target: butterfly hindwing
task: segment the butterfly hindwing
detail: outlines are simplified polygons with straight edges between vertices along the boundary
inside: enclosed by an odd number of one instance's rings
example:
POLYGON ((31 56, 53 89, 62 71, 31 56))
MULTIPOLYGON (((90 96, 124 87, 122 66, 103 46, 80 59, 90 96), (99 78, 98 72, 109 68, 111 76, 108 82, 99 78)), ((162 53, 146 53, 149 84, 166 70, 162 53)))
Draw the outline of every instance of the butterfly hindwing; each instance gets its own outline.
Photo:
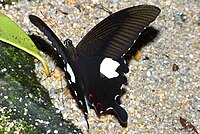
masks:
POLYGON ((108 78, 103 74, 100 72, 100 68, 101 64, 105 59, 105 57, 97 56, 93 56, 89 57, 85 57, 79 58, 78 65, 82 71, 81 72, 82 79, 85 86, 85 88, 84 92, 87 99, 90 105, 94 107, 95 110, 98 115, 102 113, 104 113, 109 110, 114 110, 116 113, 120 121, 124 123, 126 122, 128 117, 126 112, 122 107, 121 108, 117 102, 117 97, 122 95, 122 85, 126 83, 127 81, 126 76, 125 78, 124 73, 128 72, 128 67, 126 63, 125 64, 124 59, 121 59, 117 61, 115 61, 119 63, 119 67, 117 67, 116 71, 118 74, 118 76, 112 78, 108 78))
POLYGON ((109 16, 105 19, 99 23, 87 33, 85 37, 81 40, 77 47, 77 49, 78 53, 82 56, 91 56, 96 55, 108 57, 116 59, 119 58, 125 54, 133 44, 135 40, 139 37, 139 35, 144 29, 146 27, 152 22, 153 22, 160 12, 160 9, 154 6, 148 5, 139 5, 141 6, 136 6, 125 9, 115 13, 109 16))

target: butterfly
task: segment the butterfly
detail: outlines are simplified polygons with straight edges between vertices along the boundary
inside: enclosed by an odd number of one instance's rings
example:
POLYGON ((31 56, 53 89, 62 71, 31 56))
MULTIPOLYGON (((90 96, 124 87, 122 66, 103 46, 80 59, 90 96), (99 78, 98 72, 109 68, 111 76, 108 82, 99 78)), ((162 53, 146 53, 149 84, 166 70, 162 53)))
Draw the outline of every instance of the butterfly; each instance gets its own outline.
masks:
POLYGON ((64 41, 64 45, 60 40, 46 24, 39 18, 33 15, 29 15, 30 21, 44 33, 52 43, 52 45, 58 54, 61 58, 64 64, 64 70, 67 76, 67 80, 71 87, 76 97, 76 101, 80 104, 83 110, 84 114, 87 120, 88 112, 88 105, 94 108, 97 115, 104 113, 112 109, 117 116, 120 123, 127 123, 128 115, 125 109, 118 104, 117 100, 122 94, 122 88, 123 84, 127 83, 127 79, 125 75, 129 70, 128 66, 124 57, 124 56, 130 49, 134 44, 137 39, 143 30, 152 22, 156 19, 160 12, 160 8, 150 5, 138 5, 121 10, 109 16, 103 20, 90 30, 83 38, 78 44, 76 48, 72 45, 72 41, 68 39, 64 41))

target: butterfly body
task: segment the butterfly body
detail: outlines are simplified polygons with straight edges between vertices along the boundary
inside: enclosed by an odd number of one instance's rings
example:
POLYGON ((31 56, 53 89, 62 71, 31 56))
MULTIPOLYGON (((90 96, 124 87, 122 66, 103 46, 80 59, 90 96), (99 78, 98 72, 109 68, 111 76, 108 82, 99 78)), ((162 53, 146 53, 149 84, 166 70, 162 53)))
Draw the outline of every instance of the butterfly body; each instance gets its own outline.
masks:
MULTIPOLYGON (((71 42, 67 42, 64 44, 67 44, 66 50, 68 54, 69 54, 71 58, 68 58, 68 63, 66 64, 70 64, 70 65, 63 67, 70 76, 68 79, 69 83, 73 86, 71 87, 78 90, 75 90, 75 91, 77 95, 82 94, 77 92, 77 91, 81 91, 83 96, 78 96, 79 100, 78 100, 82 105, 85 101, 85 97, 87 102, 88 103, 94 107, 97 114, 100 114, 108 110, 112 109, 117 105, 119 105, 115 102, 117 97, 121 95, 121 87, 123 83, 124 85, 127 81, 125 75, 123 74, 128 72, 128 67, 126 63, 123 58, 120 58, 120 59, 116 61, 110 58, 99 56, 84 57, 78 56, 76 49, 71 45, 70 46, 71 42), (102 66, 108 66, 106 67, 113 66, 109 64, 111 63, 118 64, 115 69, 114 72, 118 75, 116 75, 112 77, 112 75, 108 78, 101 70, 102 66), (109 60, 105 63, 103 62, 107 60, 109 60), (75 80, 71 80, 74 79, 75 76, 75 80), (104 63, 104 65, 101 64, 104 63), (71 71, 68 70, 73 70, 71 71), (110 90, 109 92, 107 91, 110 90)), ((83 105, 85 110, 86 112, 87 110, 86 105, 83 105)), ((126 120, 126 116, 124 120, 126 120)))
POLYGON ((141 5, 122 10, 111 15, 99 23, 91 30, 86 35, 79 43, 75 49, 72 44, 71 40, 66 40, 64 46, 62 43, 49 27, 40 19, 38 17, 31 15, 29 17, 32 23, 40 29, 48 38, 52 43, 52 45, 62 59, 64 63, 64 69, 66 73, 68 81, 72 88, 76 97, 77 102, 79 102, 83 108, 86 117, 88 112, 87 108, 87 104, 93 107, 98 115, 105 112, 109 110, 113 110, 116 114, 118 118, 121 123, 127 123, 128 115, 124 108, 122 108, 118 103, 116 99, 122 95, 122 87, 127 81, 125 74, 129 71, 128 66, 124 58, 124 56, 129 50, 133 45, 136 40, 142 31, 152 22, 153 22, 160 12, 160 9, 154 6, 146 5, 141 5))

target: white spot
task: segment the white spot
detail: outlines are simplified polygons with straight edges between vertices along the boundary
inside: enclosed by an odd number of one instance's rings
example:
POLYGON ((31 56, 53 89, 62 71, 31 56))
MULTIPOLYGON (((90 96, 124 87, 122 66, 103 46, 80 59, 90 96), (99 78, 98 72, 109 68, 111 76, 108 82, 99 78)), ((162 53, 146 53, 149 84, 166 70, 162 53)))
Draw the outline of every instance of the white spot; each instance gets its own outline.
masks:
POLYGON ((126 87, 125 86, 123 83, 120 88, 121 90, 126 87))
POLYGON ((80 99, 79 101, 80 105, 83 105, 82 101, 80 99))
POLYGON ((89 113, 85 112, 84 111, 85 115, 89 115, 87 114, 89 113))
MULTIPOLYGON (((140 36, 142 32, 141 31, 138 35, 140 36)), ((146 29, 145 27, 144 30, 146 29)))
POLYGON ((58 56, 61 57, 61 55, 58 56))
POLYGON ((8 96, 4 96, 4 99, 8 99, 8 96))
POLYGON ((116 100, 117 100, 117 98, 121 95, 117 95, 113 98, 116 100))
POLYGON ((52 131, 50 130, 48 130, 47 133, 48 134, 52 131))
POLYGON ((106 110, 106 111, 110 110, 114 110, 113 109, 112 107, 108 107, 106 110))
POLYGON ((22 115, 27 115, 28 111, 28 109, 24 108, 24 114, 22 115))
POLYGON ((2 73, 7 71, 7 69, 5 68, 1 70, 2 73))
POLYGON ((68 80, 69 84, 71 84, 71 82, 72 81, 68 80))
POLYGON ((70 75, 71 77, 71 81, 75 83, 75 76, 70 65, 67 63, 67 71, 70 75))
POLYGON ((124 60, 124 64, 126 64, 126 60, 124 60))
POLYGON ((89 106, 86 96, 84 96, 85 101, 87 110, 89 113, 89 106))
POLYGON ((75 90, 74 92, 75 96, 77 96, 77 92, 75 90))
POLYGON ((108 58, 106 58, 101 62, 100 67, 100 72, 108 78, 111 79, 109 78, 113 78, 119 76, 119 75, 116 71, 116 70, 120 65, 118 62, 113 60, 114 59, 108 58))
POLYGON ((54 130, 54 133, 57 134, 58 132, 58 130, 54 130))
POLYGON ((194 57, 191 53, 189 56, 192 60, 194 57))
POLYGON ((149 77, 151 76, 151 72, 149 71, 148 70, 146 74, 148 78, 149 77))

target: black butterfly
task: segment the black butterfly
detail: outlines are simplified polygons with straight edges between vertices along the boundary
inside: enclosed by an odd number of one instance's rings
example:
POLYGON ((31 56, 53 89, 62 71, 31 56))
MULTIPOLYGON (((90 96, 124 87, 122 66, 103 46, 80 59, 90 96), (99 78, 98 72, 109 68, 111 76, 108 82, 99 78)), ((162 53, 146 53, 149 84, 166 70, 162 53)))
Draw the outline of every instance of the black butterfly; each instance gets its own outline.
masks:
POLYGON ((64 46, 62 43, 49 27, 39 18, 33 15, 29 16, 30 21, 42 31, 48 38, 51 41, 54 48, 62 59, 64 63, 64 69, 68 77, 68 81, 76 96, 77 100, 81 105, 83 109, 86 119, 87 119, 88 110, 87 109, 87 104, 94 107, 97 115, 105 112, 111 109, 115 112, 119 119, 120 123, 126 123, 128 118, 127 112, 118 104, 116 100, 122 93, 121 89, 123 84, 127 83, 127 78, 123 75, 129 71, 128 66, 125 61, 124 56, 129 50, 133 45, 136 40, 140 34, 150 23, 154 21, 160 12, 160 9, 154 6, 148 5, 139 5, 122 10, 115 13, 109 16, 98 24, 91 30, 85 36, 76 47, 77 48, 73 47, 72 42, 68 39, 64 42, 64 46))

